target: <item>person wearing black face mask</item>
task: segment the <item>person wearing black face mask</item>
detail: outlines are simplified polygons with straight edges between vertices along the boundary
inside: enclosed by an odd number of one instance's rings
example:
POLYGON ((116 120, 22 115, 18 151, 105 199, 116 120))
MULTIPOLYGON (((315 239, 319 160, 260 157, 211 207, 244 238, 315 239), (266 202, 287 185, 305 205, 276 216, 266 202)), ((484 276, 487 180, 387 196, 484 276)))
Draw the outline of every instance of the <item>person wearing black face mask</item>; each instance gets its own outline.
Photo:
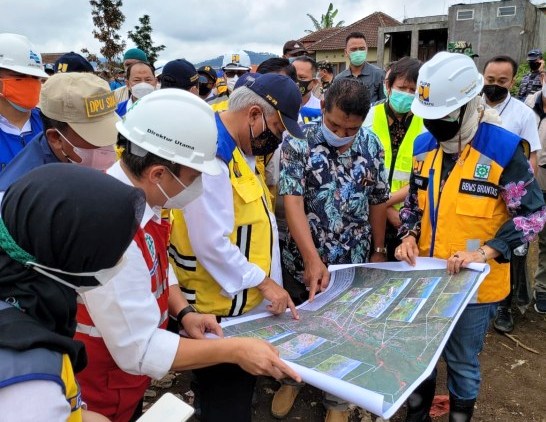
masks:
MULTIPOLYGON (((528 107, 522 102, 512 98, 509 92, 515 81, 515 76, 517 72, 517 63, 508 56, 496 56, 489 60, 484 67, 484 75, 485 83, 482 94, 486 104, 486 109, 493 109, 500 115, 501 126, 528 141, 531 149, 530 161, 536 174, 537 170, 536 163, 536 154, 541 147, 534 115, 532 109, 528 107)), ((522 245, 514 250, 510 261, 511 291, 507 298, 500 303, 494 323, 494 328, 501 333, 510 332, 514 329, 514 323, 511 312, 512 295, 519 306, 527 306, 531 300, 531 289, 526 274, 526 257, 527 245, 522 245)))
MULTIPOLYGON (((282 288, 277 226, 264 178, 255 163, 257 157, 273 152, 278 147, 284 130, 299 138, 304 137, 297 122, 301 98, 297 85, 287 76, 272 73, 250 77, 244 85, 233 90, 230 95, 228 111, 216 114, 218 162, 222 170, 217 176, 202 175, 203 194, 180 211, 173 211, 169 249, 177 278, 184 291, 195 293, 194 306, 199 313, 211 313, 222 318, 236 318, 249 312, 268 311, 274 314, 282 314, 290 307, 294 319, 299 317, 288 292, 282 288), (181 262, 193 262, 189 267, 181 262)), ((195 371, 202 411, 201 419, 205 421, 222 421, 227 420, 250 421, 252 396, 256 379, 233 365, 220 365, 195 371)))
POLYGON ((300 122, 307 123, 321 116, 321 104, 320 99, 313 94, 313 91, 318 84, 318 82, 315 77, 318 69, 316 62, 311 58, 306 56, 296 57, 292 64, 293 64, 296 69, 297 75, 297 82, 302 98, 302 106, 300 110, 300 122))
POLYGON ((217 79, 217 74, 215 70, 209 65, 205 65, 200 67, 197 71, 199 75, 199 97, 206 101, 215 97, 213 90, 215 86, 217 79))
POLYGON ((532 49, 527 56, 527 60, 531 71, 522 78, 518 94, 518 98, 523 101, 527 98, 527 96, 541 90, 542 84, 540 74, 544 69, 544 62, 542 53, 540 49, 532 49))

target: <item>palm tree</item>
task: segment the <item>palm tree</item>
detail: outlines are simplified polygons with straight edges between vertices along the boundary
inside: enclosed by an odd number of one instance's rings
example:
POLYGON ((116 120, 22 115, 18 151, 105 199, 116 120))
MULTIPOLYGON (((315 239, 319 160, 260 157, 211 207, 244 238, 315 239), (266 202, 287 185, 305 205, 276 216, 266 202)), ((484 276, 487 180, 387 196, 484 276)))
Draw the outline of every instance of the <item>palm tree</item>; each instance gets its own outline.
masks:
POLYGON ((312 14, 307 14, 313 23, 315 30, 305 30, 305 32, 310 33, 323 29, 327 28, 331 28, 342 27, 345 21, 340 21, 334 24, 334 20, 338 13, 338 9, 333 9, 334 7, 332 3, 330 3, 327 10, 326 14, 321 15, 320 23, 312 14))

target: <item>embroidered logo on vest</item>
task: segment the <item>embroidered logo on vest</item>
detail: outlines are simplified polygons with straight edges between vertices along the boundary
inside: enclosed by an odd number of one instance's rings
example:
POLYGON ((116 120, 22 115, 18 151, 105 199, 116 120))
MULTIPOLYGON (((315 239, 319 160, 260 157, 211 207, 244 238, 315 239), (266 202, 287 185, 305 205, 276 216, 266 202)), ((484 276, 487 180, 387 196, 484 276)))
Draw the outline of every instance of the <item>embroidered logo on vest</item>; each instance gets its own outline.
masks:
POLYGON ((482 179, 488 179, 490 171, 490 165, 482 164, 477 164, 475 169, 474 176, 475 178, 482 179))
POLYGON ((149 252, 152 258, 153 258, 156 256, 156 252, 155 245, 153 238, 150 234, 146 233, 145 234, 145 241, 149 252))

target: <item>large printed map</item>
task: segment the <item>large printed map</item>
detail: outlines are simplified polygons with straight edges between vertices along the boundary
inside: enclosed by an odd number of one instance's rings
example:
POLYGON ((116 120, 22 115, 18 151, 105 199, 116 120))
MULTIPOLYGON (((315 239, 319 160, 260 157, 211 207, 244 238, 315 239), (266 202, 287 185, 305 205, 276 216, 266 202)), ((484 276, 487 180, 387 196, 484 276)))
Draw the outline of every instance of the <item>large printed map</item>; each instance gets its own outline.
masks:
POLYGON ((435 265, 421 265, 415 269, 399 263, 365 266, 351 267, 332 272, 330 288, 311 302, 299 306, 300 321, 293 320, 289 313, 279 316, 268 316, 255 319, 249 318, 244 323, 228 323, 224 328, 225 336, 242 336, 262 338, 277 346, 283 359, 296 365, 304 380, 385 417, 390 417, 434 367, 452 327, 486 273, 466 269, 455 275, 447 276, 444 261, 430 260, 435 265))

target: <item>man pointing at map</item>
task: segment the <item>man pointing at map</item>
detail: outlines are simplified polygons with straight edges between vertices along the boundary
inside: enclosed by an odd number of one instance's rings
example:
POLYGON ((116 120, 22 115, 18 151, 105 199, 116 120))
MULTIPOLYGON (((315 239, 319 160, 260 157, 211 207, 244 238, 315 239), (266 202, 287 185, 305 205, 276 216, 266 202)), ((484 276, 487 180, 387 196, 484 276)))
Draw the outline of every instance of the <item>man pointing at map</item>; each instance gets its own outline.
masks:
MULTIPOLYGON (((414 265, 417 256, 428 256, 447 259, 447 274, 456 274, 471 262, 488 263, 490 271, 473 299, 462 314, 444 348, 443 355, 448 367, 448 386, 450 398, 450 421, 462 422, 471 420, 480 385, 479 356, 490 321, 494 317, 497 303, 509 293, 509 263, 511 251, 520 244, 532 240, 545 224, 546 212, 541 192, 527 161, 529 147, 526 141, 494 124, 488 122, 478 95, 483 87, 483 78, 470 57, 463 54, 440 52, 420 69, 417 84, 418 95, 412 103, 412 113, 423 118, 428 132, 415 139, 413 172, 411 176, 409 194, 400 213, 402 242, 395 252, 396 258, 414 265)), ((436 371, 409 396, 406 421, 430 421, 429 412, 435 392, 436 371)))

